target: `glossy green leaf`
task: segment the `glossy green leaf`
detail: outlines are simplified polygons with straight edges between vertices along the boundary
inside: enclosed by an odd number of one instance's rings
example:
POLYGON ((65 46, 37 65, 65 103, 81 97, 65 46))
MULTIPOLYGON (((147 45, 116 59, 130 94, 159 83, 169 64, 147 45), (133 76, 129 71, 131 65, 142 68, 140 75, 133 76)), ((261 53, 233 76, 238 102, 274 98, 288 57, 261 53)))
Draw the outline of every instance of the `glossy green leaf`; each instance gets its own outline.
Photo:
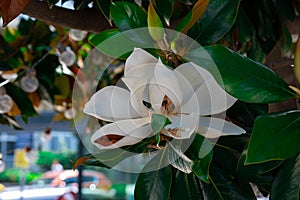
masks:
POLYGON ((37 114, 37 113, 34 108, 32 103, 25 92, 18 87, 13 84, 8 84, 5 86, 6 92, 13 100, 18 106, 22 113, 22 115, 24 115, 28 117, 36 116, 37 114))
POLYGON ((160 19, 160 18, 157 13, 154 7, 150 1, 150 3, 148 9, 148 15, 147 19, 149 32, 152 38, 156 41, 162 41, 164 36, 164 32, 163 28, 164 28, 163 24, 160 19), (157 27, 162 29, 153 29, 150 27, 157 27))
POLYGON ((209 181, 209 170, 210 164, 212 160, 213 154, 212 149, 212 145, 209 140, 206 139, 202 136, 198 134, 197 133, 194 139, 194 140, 187 151, 186 150, 186 154, 193 162, 192 171, 197 177, 203 181, 208 183, 209 181))
POLYGON ((147 13, 134 3, 129 2, 125 1, 118 1, 120 2, 116 2, 112 3, 110 10, 111 16, 113 21, 118 28, 122 31, 143 27, 147 27, 147 13))
POLYGON ((217 200, 256 200, 256 198, 254 194, 250 185, 248 184, 241 184, 237 181, 236 181, 229 175, 224 171, 216 166, 211 167, 211 174, 212 176, 210 180, 210 184, 203 183, 202 186, 203 192, 206 199, 217 200))
POLYGON ((212 73, 215 78, 222 85, 223 81, 226 91, 238 99, 250 103, 266 103, 277 102, 289 99, 297 96, 288 86, 286 82, 270 69, 265 66, 235 52, 223 46, 208 46, 210 47, 199 48, 187 53, 185 57, 189 60, 206 69, 212 73))
POLYGON ((300 198, 300 154, 298 154, 298 155, 290 159, 286 160, 280 169, 274 180, 272 187, 270 200, 284 200, 282 199, 291 200, 299 200, 300 198))
POLYGON ((282 164, 283 162, 284 161, 275 160, 267 162, 257 164, 247 165, 244 164, 246 159, 246 151, 244 151, 241 156, 239 160, 237 169, 237 173, 239 177, 248 178, 252 176, 260 176, 260 175, 268 172, 276 168, 282 164))
POLYGON ((233 106, 229 108, 226 112, 227 117, 231 118, 230 119, 235 121, 238 125, 243 127, 245 129, 252 131, 252 130, 256 117, 263 115, 268 113, 268 104, 260 104, 246 103, 241 101, 237 101, 233 106))
POLYGON ((171 122, 168 118, 163 115, 159 114, 152 114, 151 119, 151 127, 154 133, 159 133, 163 128, 169 124, 171 124, 171 122))
POLYGON ((210 1, 202 17, 195 24, 188 33, 188 35, 195 39, 202 45, 207 45, 212 44, 216 42, 222 38, 230 29, 233 25, 237 16, 238 11, 240 2, 240 0, 222 0, 218 1, 210 1))
POLYGON ((89 42, 103 53, 109 56, 116 58, 127 58, 133 49, 137 46, 136 42, 135 42, 131 40, 118 30, 117 29, 114 29, 110 30, 106 30, 97 34, 90 39, 89 42))
POLYGON ((144 173, 139 174, 136 184, 135 189, 134 195, 135 199, 151 199, 155 200, 162 199, 160 200, 168 199, 170 195, 172 179, 172 168, 173 167, 169 166, 162 168, 160 168, 160 166, 157 166, 156 170, 144 173))
POLYGON ((289 111, 284 113, 271 114, 263 116, 258 117, 255 122, 253 132, 250 139, 249 143, 247 156, 246 161, 247 164, 264 162, 272 160, 280 160, 285 159, 291 157, 300 152, 300 147, 299 143, 300 139, 300 111, 289 111))
POLYGON ((176 31, 184 33, 187 33, 188 30, 202 17, 209 4, 209 0, 197 0, 192 9, 179 23, 176 28, 176 31))
POLYGON ((198 181, 196 177, 192 174, 187 174, 180 171, 178 171, 175 179, 173 182, 171 195, 171 199, 174 200, 184 200, 182 199, 189 200, 203 200, 202 191, 199 191, 199 189, 197 181, 198 181))
POLYGON ((170 20, 172 15, 174 3, 176 1, 172 0, 155 0, 153 1, 152 1, 159 15, 162 16, 168 26, 170 25, 170 20))

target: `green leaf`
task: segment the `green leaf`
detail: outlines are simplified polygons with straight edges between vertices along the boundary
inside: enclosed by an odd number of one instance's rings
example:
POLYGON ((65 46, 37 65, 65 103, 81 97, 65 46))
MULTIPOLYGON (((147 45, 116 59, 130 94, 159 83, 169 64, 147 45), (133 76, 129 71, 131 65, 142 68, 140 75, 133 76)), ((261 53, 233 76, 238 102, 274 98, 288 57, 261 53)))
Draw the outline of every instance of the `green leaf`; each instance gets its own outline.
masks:
POLYGON ((187 33, 188 30, 202 17, 209 4, 209 0, 198 0, 193 7, 193 8, 179 23, 176 28, 176 31, 184 33, 187 33))
POLYGON ((178 172, 174 182, 173 180, 174 185, 172 185, 171 199, 174 200, 184 200, 182 199, 189 200, 201 200, 203 199, 202 192, 200 192, 198 186, 196 177, 192 174, 187 174, 180 171, 178 171, 178 172))
POLYGON ((251 44, 250 48, 247 52, 247 56, 251 59, 253 59, 255 61, 259 62, 263 62, 263 59, 264 61, 266 55, 265 54, 258 41, 257 40, 257 39, 254 35, 251 40, 251 44))
POLYGON ((151 36, 155 41, 159 41, 163 40, 164 35, 164 31, 163 28, 164 28, 163 24, 160 19, 160 18, 157 14, 151 2, 150 3, 148 9, 148 19, 147 17, 148 25, 148 29, 151 36), (153 29, 150 27, 157 27, 162 29, 153 29))
POLYGON ((281 200, 285 199, 292 200, 299 200, 300 198, 300 154, 298 154, 298 155, 290 159, 286 160, 280 169, 274 180, 271 191, 271 195, 270 199, 273 200, 281 200))
POLYGON ((263 163, 248 165, 244 165, 246 158, 246 151, 244 151, 241 156, 238 163, 237 172, 239 178, 246 178, 251 180, 251 176, 261 176, 261 175, 270 171, 276 168, 282 164, 284 162, 282 161, 275 160, 263 163))
POLYGON ((239 5, 241 0, 221 0, 219 1, 210 1, 201 19, 197 21, 188 33, 189 36, 195 39, 202 45, 207 45, 212 44, 216 42, 222 38, 230 29, 233 25, 237 16, 239 5))
POLYGON ((237 181, 236 181, 224 171, 216 166, 212 166, 211 169, 212 178, 210 180, 210 184, 203 183, 202 186, 202 190, 205 195, 206 199, 219 200, 256 200, 256 198, 253 192, 251 187, 248 183, 246 184, 241 184, 237 181))
POLYGON ((136 46, 136 43, 125 36, 126 35, 120 32, 120 31, 116 29, 111 29, 113 30, 106 30, 97 34, 88 41, 103 53, 109 56, 116 58, 121 58, 126 59, 136 46))
POLYGON ((163 115, 159 114, 152 114, 151 119, 151 127, 154 133, 156 134, 160 132, 164 127, 170 124, 171 124, 171 122, 168 118, 163 115))
POLYGON ((194 140, 189 148, 186 152, 186 154, 193 162, 192 170, 198 178, 205 182, 209 183, 209 170, 210 164, 212 160, 213 154, 212 149, 212 145, 209 140, 198 134, 197 133, 194 139, 194 140))
POLYGON ((244 7, 240 7, 236 21, 235 25, 238 30, 238 38, 239 42, 244 43, 250 41, 253 36, 255 32, 254 28, 252 24, 252 23, 249 18, 246 14, 243 8, 244 7))
POLYGON ((255 122, 253 132, 250 139, 248 149, 246 160, 247 164, 264 162, 272 160, 280 160, 285 159, 291 157, 300 152, 300 148, 299 144, 300 138, 300 111, 290 111, 282 113, 272 114, 258 117, 255 122))
POLYGON ((155 200, 157 199, 166 200, 169 198, 171 189, 172 177, 172 167, 170 166, 165 167, 160 169, 160 166, 157 166, 157 169, 149 172, 143 173, 141 173, 138 177, 135 188, 134 197, 136 199, 151 199, 155 200))
POLYGON ((243 126, 242 127, 252 131, 252 130, 256 117, 263 115, 268 113, 268 104, 260 104, 246 103, 241 101, 237 101, 233 106, 229 108, 226 112, 227 117, 234 120, 236 122, 238 122, 239 126, 243 126))
POLYGON ((9 83, 11 84, 7 84, 5 87, 7 93, 13 100, 18 106, 19 109, 21 110, 22 114, 28 117, 36 116, 37 114, 37 113, 34 108, 32 103, 25 92, 18 87, 13 84, 9 83))
POLYGON ((170 19, 172 15, 174 3, 174 0, 156 0, 152 1, 159 15, 162 16, 168 26, 170 25, 170 19))
POLYGON ((212 74, 222 87, 222 81, 224 84, 225 90, 233 96, 240 100, 251 103, 267 103, 283 101, 296 96, 296 95, 288 86, 286 82, 270 69, 265 66, 235 52, 223 46, 208 46, 210 47, 199 48, 187 53, 185 57, 190 61, 195 63, 211 72, 212 74))
POLYGON ((131 31, 127 31, 121 32, 120 31, 116 29, 111 29, 113 30, 106 30, 100 33, 95 35, 91 38, 90 37, 89 42, 103 53, 107 55, 115 58, 119 58, 126 59, 134 49, 139 47, 141 48, 147 46, 152 47, 154 42, 147 31, 146 35, 145 33, 145 29, 135 29, 131 31), (142 40, 142 43, 138 42, 142 40))
POLYGON ((143 10, 137 5, 133 3, 125 1, 120 1, 118 2, 113 2, 110 8, 110 11, 112 19, 116 26, 122 31, 129 30, 142 27, 147 27, 147 13, 143 10))

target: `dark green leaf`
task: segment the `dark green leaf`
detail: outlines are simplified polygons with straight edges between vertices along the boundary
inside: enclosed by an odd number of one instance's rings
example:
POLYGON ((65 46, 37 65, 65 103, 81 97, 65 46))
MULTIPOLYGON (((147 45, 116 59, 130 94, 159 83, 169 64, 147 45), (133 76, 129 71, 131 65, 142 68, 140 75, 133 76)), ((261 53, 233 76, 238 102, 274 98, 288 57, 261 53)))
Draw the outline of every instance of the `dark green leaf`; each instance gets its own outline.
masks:
POLYGON ((194 140, 189 148, 186 152, 186 154, 193 162, 192 170, 199 179, 208 183, 209 181, 209 169, 210 165, 213 155, 212 149, 212 145, 209 140, 206 139, 202 136, 198 134, 197 133, 194 139, 194 140))
POLYGON ((237 169, 237 173, 240 178, 242 177, 245 178, 253 176, 260 176, 260 175, 270 171, 281 165, 283 161, 280 161, 276 160, 258 164, 246 165, 244 165, 246 157, 246 151, 244 151, 239 160, 238 166, 237 169))
POLYGON ((265 54, 259 43, 260 42, 258 42, 256 37, 252 37, 251 41, 251 45, 249 50, 247 52, 247 56, 253 60, 259 62, 263 62, 264 59, 266 55, 265 54))
POLYGON ((19 109, 21 110, 22 114, 28 117, 35 116, 37 115, 37 113, 34 108, 32 103, 25 92, 18 87, 13 84, 7 84, 5 87, 7 93, 14 101, 18 106, 19 109))
POLYGON ((147 13, 143 10, 137 5, 133 3, 124 1, 118 1, 120 2, 116 2, 112 3, 110 10, 111 16, 113 21, 118 28, 122 31, 129 30, 142 27, 147 27, 147 13))
POLYGON ((153 131, 155 134, 160 132, 162 129, 163 128, 169 124, 171 124, 171 122, 168 118, 163 115, 159 114, 152 114, 151 119, 151 127, 153 131))
POLYGON ((235 52, 223 46, 208 46, 210 47, 199 48, 187 53, 186 58, 211 72, 217 81, 222 84, 223 81, 226 91, 238 99, 246 102, 259 103, 279 102, 296 96, 296 94, 291 90, 283 79, 270 69, 265 66, 235 52), (221 76, 220 79, 219 72, 221 76))
POLYGON ((247 156, 246 161, 247 164, 254 163, 264 162, 272 160, 280 160, 285 159, 291 157, 300 152, 300 147, 299 143, 300 139, 300 111, 290 111, 282 113, 272 114, 258 117, 255 122, 253 132, 250 139, 249 143, 247 156))
POLYGON ((256 200, 256 198, 253 192, 251 187, 248 183, 246 184, 241 184, 236 181, 229 175, 224 171, 216 166, 212 166, 211 169, 211 175, 210 184, 203 183, 202 188, 204 193, 205 199, 218 200, 256 200))
POLYGON ((174 3, 174 0, 157 0, 153 1, 154 3, 154 5, 160 16, 162 16, 168 26, 170 23, 170 19, 172 15, 174 3))
POLYGON ((298 154, 298 155, 290 159, 286 160, 282 166, 281 167, 273 183, 271 193, 271 200, 284 200, 282 199, 291 200, 299 200, 300 198, 300 154, 298 154))
POLYGON ((174 181, 173 180, 174 185, 172 185, 171 199, 174 200, 184 200, 182 199, 189 200, 201 200, 203 199, 202 192, 199 191, 199 188, 197 182, 198 181, 194 175, 192 174, 187 174, 180 171, 178 171, 178 173, 174 181))
POLYGON ((279 13, 279 10, 276 5, 276 1, 268 0, 263 1, 259 0, 255 0, 251 1, 244 1, 244 7, 246 12, 248 16, 250 16, 252 23, 254 26, 256 30, 256 35, 255 40, 259 42, 261 48, 263 49, 264 53, 268 54, 273 48, 276 44, 279 38, 281 29, 281 21, 279 13))
POLYGON ((238 38, 239 42, 244 43, 250 41, 255 32, 254 28, 252 24, 252 23, 249 18, 246 14, 243 8, 244 7, 240 7, 240 9, 238 13, 238 15, 236 19, 236 23, 235 25, 238 31, 238 38))
POLYGON ((233 25, 237 16, 240 0, 223 0, 219 1, 210 1, 202 17, 195 24, 188 33, 189 36, 195 39, 202 45, 207 45, 212 44, 216 42, 222 38, 230 29, 233 25))
POLYGON ((268 113, 268 104, 258 104, 246 103, 241 101, 237 101, 233 106, 228 109, 226 113, 229 118, 235 120, 233 121, 238 122, 239 125, 252 131, 252 130, 256 117, 263 115, 268 113))
POLYGON ((172 168, 173 167, 169 166, 162 168, 159 167, 161 166, 157 166, 157 169, 149 172, 143 173, 139 175, 136 183, 134 195, 135 199, 141 199, 157 200, 161 199, 162 200, 166 200, 169 198, 171 189, 172 177, 172 168))

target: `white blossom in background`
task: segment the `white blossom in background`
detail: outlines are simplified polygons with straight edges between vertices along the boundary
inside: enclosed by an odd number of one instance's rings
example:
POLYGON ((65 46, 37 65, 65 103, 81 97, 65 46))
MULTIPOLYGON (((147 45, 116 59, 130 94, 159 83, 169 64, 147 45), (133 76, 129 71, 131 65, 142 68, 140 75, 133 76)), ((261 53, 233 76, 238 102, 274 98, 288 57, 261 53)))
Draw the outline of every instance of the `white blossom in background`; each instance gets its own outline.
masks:
POLYGON ((151 120, 152 114, 162 114, 170 120, 172 124, 165 126, 160 133, 176 139, 183 139, 190 138, 193 133, 196 132, 208 138, 216 138, 225 135, 238 135, 246 132, 243 129, 225 120, 208 116, 223 112, 233 105, 236 99, 225 92, 218 84, 210 73, 205 69, 191 62, 182 64, 173 70, 164 65, 161 60, 156 58, 142 49, 136 48, 128 58, 125 64, 124 77, 122 80, 126 85, 128 90, 117 86, 108 86, 96 92, 85 106, 84 111, 85 113, 105 121, 113 122, 102 127, 93 134, 91 140, 99 149, 110 149, 135 144, 147 137, 155 136, 151 126, 151 120))

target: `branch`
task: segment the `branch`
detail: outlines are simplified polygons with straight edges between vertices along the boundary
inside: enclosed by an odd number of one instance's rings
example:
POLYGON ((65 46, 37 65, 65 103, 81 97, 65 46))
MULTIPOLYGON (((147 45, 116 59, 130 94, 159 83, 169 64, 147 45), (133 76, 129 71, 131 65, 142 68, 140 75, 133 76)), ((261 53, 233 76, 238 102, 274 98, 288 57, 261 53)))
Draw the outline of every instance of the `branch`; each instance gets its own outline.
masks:
POLYGON ((50 9, 46 1, 31 0, 27 5, 22 14, 24 14, 50 24, 74 29, 83 30, 90 32, 95 32, 95 33, 112 28, 113 28, 108 22, 101 12, 95 8, 91 8, 83 10, 72 10, 60 7, 54 6, 50 9))

